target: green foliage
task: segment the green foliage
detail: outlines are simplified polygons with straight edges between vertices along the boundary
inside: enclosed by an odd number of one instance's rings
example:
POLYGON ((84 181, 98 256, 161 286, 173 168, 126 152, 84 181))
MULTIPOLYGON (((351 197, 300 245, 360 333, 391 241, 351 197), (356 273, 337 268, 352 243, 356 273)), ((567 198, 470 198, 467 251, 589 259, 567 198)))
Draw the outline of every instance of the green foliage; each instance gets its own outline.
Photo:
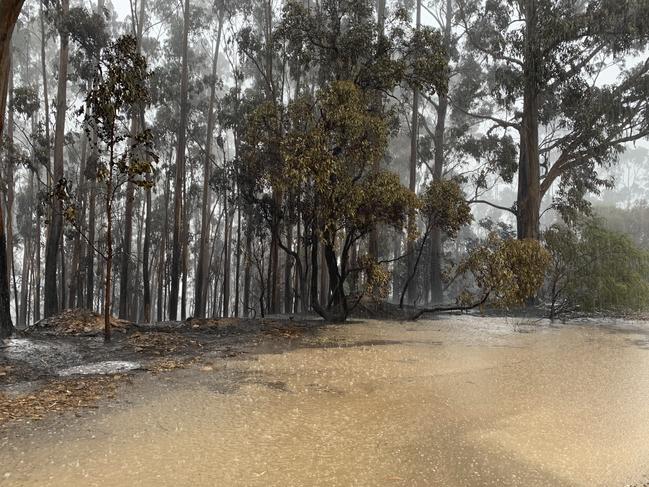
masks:
POLYGON ((422 207, 421 212, 431 225, 433 225, 452 238, 456 237, 462 227, 471 223, 473 219, 470 207, 459 184, 453 180, 440 180, 432 181, 425 189, 421 197, 422 203, 422 207))
POLYGON ((28 86, 23 87, 14 88, 10 109, 15 111, 28 117, 32 117, 36 113, 39 108, 40 104, 37 91, 33 88, 28 86))
MULTIPOLYGON (((7 136, 0 141, 0 163, 1 161, 5 168, 11 166, 15 168, 21 166, 30 167, 31 163, 29 155, 22 146, 11 141, 7 136)), ((2 189, 6 190, 5 182, 0 176, 0 181, 2 184, 2 189)))
POLYGON ((102 14, 90 11, 84 7, 71 7, 67 16, 64 20, 64 28, 83 51, 86 58, 91 59, 98 59, 101 50, 109 44, 110 37, 108 32, 106 19, 102 14))
POLYGON ((546 292, 550 300, 552 316, 563 311, 577 309, 584 311, 614 311, 619 312, 643 310, 649 306, 649 253, 639 248, 630 237, 604 228, 602 222, 596 219, 582 220, 572 228, 562 224, 553 225, 544 234, 545 244, 552 256, 552 263, 549 269, 546 285, 546 292))
POLYGON ((365 288, 364 292, 372 299, 377 302, 384 301, 389 296, 391 275, 384 265, 379 264, 377 261, 369 256, 362 256, 359 260, 359 266, 363 271, 365 275, 365 288))
POLYGON ((489 134, 481 137, 467 136, 460 139, 459 144, 459 150, 470 156, 480 164, 484 164, 475 179, 476 186, 481 189, 487 189, 487 176, 494 173, 507 183, 511 183, 518 169, 518 151, 512 137, 507 134, 500 136, 493 134, 489 134))
POLYGON ((398 176, 392 173, 372 170, 386 151, 388 131, 385 120, 368 110, 371 100, 351 82, 335 82, 318 93, 313 107, 307 98, 293 103, 288 108, 289 128, 280 146, 284 165, 271 183, 272 187, 292 191, 306 191, 311 188, 313 218, 317 221, 320 234, 334 244, 337 232, 343 229, 357 239, 367 234, 378 222, 402 229, 409 209, 419 206, 416 197, 400 183, 398 176))
POLYGON ((398 8, 388 15, 383 33, 379 31, 379 27, 373 14, 374 2, 367 0, 324 0, 318 9, 307 9, 301 1, 291 0, 284 5, 281 23, 275 34, 278 41, 283 41, 286 57, 290 64, 302 70, 318 69, 325 81, 344 80, 353 81, 364 90, 389 91, 402 83, 430 94, 447 91, 447 62, 439 32, 424 26, 418 31, 414 30, 408 12, 402 8, 398 8))
POLYGON ((398 175, 376 169, 387 148, 389 128, 386 120, 371 109, 373 98, 351 81, 336 81, 320 90, 313 98, 307 95, 294 100, 284 109, 271 102, 265 102, 246 116, 241 161, 248 187, 244 193, 265 217, 272 229, 278 214, 286 219, 298 211, 314 235, 324 246, 329 256, 329 269, 340 282, 338 301, 344 301, 344 283, 350 272, 362 272, 366 275, 367 292, 379 296, 386 292, 389 275, 378 263, 366 261, 353 270, 349 269, 349 251, 354 244, 368 234, 375 225, 382 224, 403 231, 410 213, 421 206, 418 197, 401 184, 398 175))
MULTIPOLYGON (((519 140, 525 133, 521 100, 525 97, 539 104, 530 117, 537 118, 542 134, 538 143, 543 175, 540 186, 540 196, 545 195, 556 180, 553 205, 566 220, 574 220, 579 213, 589 212, 589 203, 585 197, 611 187, 612 181, 602 173, 617 162, 627 143, 649 135, 649 120, 645 115, 649 107, 649 67, 644 50, 649 36, 649 3, 635 0, 595 0, 573 1, 537 0, 531 3, 506 0, 457 0, 458 19, 465 32, 467 55, 466 65, 471 67, 472 75, 461 80, 458 92, 462 109, 489 125, 486 138, 479 133, 476 140, 463 146, 473 156, 481 152, 478 147, 486 143, 490 153, 505 155, 494 158, 506 164, 496 164, 502 178, 509 182, 516 168, 512 155, 510 135, 519 140), (619 73, 613 81, 605 82, 599 77, 603 68, 619 73), (536 13, 530 20, 526 18, 528 5, 533 5, 536 13), (480 60, 480 71, 476 70, 475 60, 480 60)), ((524 139, 519 145, 521 153, 527 150, 524 139)), ((484 176, 476 182, 484 183, 484 176)))
POLYGON ((468 305, 481 300, 494 306, 508 308, 523 305, 529 299, 534 297, 543 284, 546 269, 550 263, 550 254, 535 240, 502 239, 493 232, 484 243, 471 250, 466 258, 459 267, 459 272, 468 272, 472 274, 479 290, 478 297, 473 293, 466 291, 460 298, 461 304, 468 305))
POLYGON ((88 94, 86 99, 89 111, 86 115, 87 130, 95 129, 99 153, 104 155, 95 162, 97 180, 106 181, 112 178, 115 170, 127 179, 140 186, 150 186, 148 175, 152 173, 155 156, 151 148, 152 138, 151 132, 147 130, 132 134, 128 126, 129 117, 136 115, 135 107, 147 103, 149 98, 147 80, 149 76, 146 59, 138 53, 136 39, 131 36, 122 36, 102 51, 93 88, 88 94))
POLYGON ((638 247, 644 250, 649 250, 649 204, 645 201, 640 201, 635 204, 627 208, 622 208, 611 206, 595 206, 594 213, 599 219, 603 227, 612 232, 628 235, 638 247))

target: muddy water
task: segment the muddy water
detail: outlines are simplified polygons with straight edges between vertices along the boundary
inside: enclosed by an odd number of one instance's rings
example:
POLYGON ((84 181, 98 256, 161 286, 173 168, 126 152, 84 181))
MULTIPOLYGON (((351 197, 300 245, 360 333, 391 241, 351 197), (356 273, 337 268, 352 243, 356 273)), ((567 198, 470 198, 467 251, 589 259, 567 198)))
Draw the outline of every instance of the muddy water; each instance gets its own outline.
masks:
POLYGON ((40 425, 24 425, 0 433, 0 484, 10 486, 446 486, 621 486, 646 482, 649 471, 649 350, 644 332, 589 325, 557 327, 522 325, 511 320, 465 318, 412 324, 373 322, 327 328, 301 346, 284 353, 248 354, 244 360, 217 361, 173 374, 156 376, 142 375, 121 394, 120 400, 91 413, 55 419, 40 425))

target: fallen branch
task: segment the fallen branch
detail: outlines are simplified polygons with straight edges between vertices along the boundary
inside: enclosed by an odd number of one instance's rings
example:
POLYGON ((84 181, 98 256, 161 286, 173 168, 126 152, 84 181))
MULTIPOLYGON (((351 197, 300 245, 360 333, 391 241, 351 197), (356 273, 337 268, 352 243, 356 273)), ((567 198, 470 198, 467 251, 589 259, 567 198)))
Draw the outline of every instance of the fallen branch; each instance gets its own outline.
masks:
POLYGON ((419 319, 423 314, 431 313, 435 313, 455 311, 468 311, 476 308, 481 306, 486 303, 490 293, 486 293, 482 300, 478 302, 474 303, 470 305, 461 306, 457 305, 451 306, 444 306, 431 308, 427 308, 419 310, 413 315, 407 319, 410 321, 415 321, 419 319))

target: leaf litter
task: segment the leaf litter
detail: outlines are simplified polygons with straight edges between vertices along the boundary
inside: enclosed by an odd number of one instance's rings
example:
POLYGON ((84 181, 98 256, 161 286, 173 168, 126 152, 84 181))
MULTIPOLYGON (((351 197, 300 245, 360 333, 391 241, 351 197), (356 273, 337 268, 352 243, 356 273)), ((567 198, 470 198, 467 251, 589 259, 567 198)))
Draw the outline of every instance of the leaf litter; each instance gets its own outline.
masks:
POLYGON ((116 331, 110 344, 104 345, 101 339, 104 324, 102 316, 86 310, 72 309, 37 323, 27 331, 19 334, 12 344, 0 349, 0 427, 14 421, 40 420, 48 414, 68 411, 79 408, 96 408, 98 400, 113 398, 119 385, 130 381, 129 377, 137 370, 155 374, 163 373, 196 365, 205 373, 217 369, 211 359, 227 360, 246 353, 243 348, 253 346, 262 341, 293 341, 303 336, 308 326, 305 322, 277 319, 191 319, 181 322, 167 322, 148 325, 137 325, 114 317, 111 321, 116 331), (110 364, 133 363, 138 366, 111 369, 110 364), (25 358, 26 349, 33 357, 25 358), (47 354, 56 353, 54 359, 47 354))

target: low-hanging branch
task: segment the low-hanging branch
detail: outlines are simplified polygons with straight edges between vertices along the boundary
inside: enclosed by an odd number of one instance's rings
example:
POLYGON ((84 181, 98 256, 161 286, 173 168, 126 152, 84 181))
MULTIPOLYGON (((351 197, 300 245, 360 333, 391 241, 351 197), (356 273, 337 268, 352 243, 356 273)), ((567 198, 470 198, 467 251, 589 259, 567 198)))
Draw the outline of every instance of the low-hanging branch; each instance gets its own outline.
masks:
POLYGON ((427 314, 447 312, 456 311, 469 311, 484 305, 489 298, 491 292, 487 292, 482 299, 472 304, 468 305, 461 305, 443 306, 428 308, 424 308, 419 310, 413 315, 407 319, 411 321, 415 321, 419 319, 422 315, 427 314))

